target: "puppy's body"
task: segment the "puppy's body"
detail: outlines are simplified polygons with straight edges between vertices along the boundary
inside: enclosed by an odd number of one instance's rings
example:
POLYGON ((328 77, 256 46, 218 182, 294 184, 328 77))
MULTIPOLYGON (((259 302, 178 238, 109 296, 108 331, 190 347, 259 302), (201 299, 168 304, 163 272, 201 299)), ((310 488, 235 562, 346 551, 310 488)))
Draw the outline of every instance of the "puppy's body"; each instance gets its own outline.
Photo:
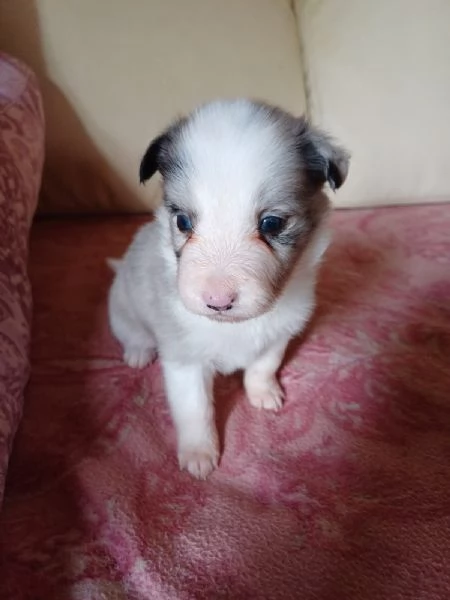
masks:
POLYGON ((246 392, 251 404, 258 408, 279 409, 283 394, 275 377, 289 340, 303 329, 314 308, 314 290, 317 267, 328 242, 325 224, 328 201, 321 188, 325 181, 336 184, 329 173, 334 169, 338 187, 346 174, 347 156, 330 144, 326 137, 306 128, 306 124, 277 109, 246 101, 213 103, 201 108, 188 119, 177 123, 150 146, 141 164, 141 178, 145 180, 159 168, 163 175, 165 196, 155 220, 141 229, 122 260, 118 262, 109 302, 111 328, 124 347, 124 358, 131 367, 142 367, 158 352, 163 368, 168 399, 177 431, 180 466, 198 477, 206 477, 218 462, 218 445, 213 413, 212 383, 215 372, 229 373, 243 368, 246 392))
POLYGON ((117 267, 117 274, 110 293, 110 317, 113 330, 126 349, 132 354, 134 349, 138 366, 144 366, 157 350, 161 360, 178 362, 185 364, 194 361, 224 374, 246 368, 265 350, 278 340, 288 340, 299 332, 307 322, 314 308, 314 288, 316 267, 326 247, 328 238, 326 230, 320 230, 314 242, 302 258, 280 296, 270 310, 255 318, 236 322, 218 322, 188 311, 177 294, 177 268, 176 259, 171 246, 161 243, 167 236, 165 221, 157 215, 156 220, 142 227, 122 260, 117 267), (139 355, 148 356, 142 364, 139 355))

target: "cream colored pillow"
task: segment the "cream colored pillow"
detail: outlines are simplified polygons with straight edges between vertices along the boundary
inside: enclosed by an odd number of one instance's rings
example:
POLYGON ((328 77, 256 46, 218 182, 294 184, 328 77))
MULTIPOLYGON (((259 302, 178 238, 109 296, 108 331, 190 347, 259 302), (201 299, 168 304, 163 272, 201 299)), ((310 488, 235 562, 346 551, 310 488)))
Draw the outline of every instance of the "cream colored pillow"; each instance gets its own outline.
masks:
POLYGON ((0 20, 4 44, 31 63, 39 72, 42 81, 47 119, 47 160, 41 209, 46 211, 141 210, 153 206, 155 184, 141 189, 138 184, 139 163, 148 143, 170 120, 201 102, 220 96, 253 96, 279 104, 299 114, 304 111, 305 102, 296 24, 290 3, 286 0, 113 0, 37 0, 35 4, 26 0, 16 0, 0 5, 0 20))
POLYGON ((295 0, 303 48, 309 106, 311 117, 346 143, 353 155, 348 181, 336 197, 336 205, 351 206, 450 200, 450 1, 443 0, 295 0))

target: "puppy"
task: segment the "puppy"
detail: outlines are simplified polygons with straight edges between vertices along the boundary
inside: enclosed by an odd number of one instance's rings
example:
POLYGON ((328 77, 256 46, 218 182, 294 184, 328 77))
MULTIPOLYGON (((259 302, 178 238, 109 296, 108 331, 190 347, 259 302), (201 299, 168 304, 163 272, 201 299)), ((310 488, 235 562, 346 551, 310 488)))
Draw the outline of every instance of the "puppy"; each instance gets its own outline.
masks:
POLYGON ((283 394, 276 376, 289 341, 305 327, 314 308, 314 291, 317 267, 328 243, 325 225, 329 202, 322 188, 327 182, 333 190, 340 187, 347 176, 349 156, 323 133, 311 127, 304 118, 296 118, 278 108, 247 100, 217 101, 201 106, 190 115, 175 122, 149 145, 140 165, 140 179, 142 184, 159 171, 163 179, 163 201, 154 220, 139 231, 124 257, 113 265, 116 273, 109 297, 109 313, 112 332, 123 346, 124 360, 130 367, 141 368, 154 358, 157 350, 162 365, 167 396, 177 433, 179 466, 198 478, 206 478, 218 464, 219 448, 213 408, 213 377, 216 372, 229 373, 243 369, 245 390, 250 404, 255 408, 277 410, 282 406, 283 394))

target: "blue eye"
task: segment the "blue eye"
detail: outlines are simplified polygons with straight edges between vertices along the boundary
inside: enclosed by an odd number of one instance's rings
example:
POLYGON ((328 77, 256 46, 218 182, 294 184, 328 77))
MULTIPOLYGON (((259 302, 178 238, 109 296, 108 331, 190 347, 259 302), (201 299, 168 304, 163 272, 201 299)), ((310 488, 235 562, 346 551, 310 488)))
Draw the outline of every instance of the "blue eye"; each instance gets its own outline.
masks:
POLYGON ((271 215, 263 218, 259 223, 258 227, 259 231, 262 235, 271 235, 271 236, 279 234, 285 226, 285 221, 283 218, 271 215))
POLYGON ((192 231, 193 227, 190 218, 185 214, 178 214, 176 218, 176 223, 178 228, 180 232, 184 233, 188 233, 192 231))

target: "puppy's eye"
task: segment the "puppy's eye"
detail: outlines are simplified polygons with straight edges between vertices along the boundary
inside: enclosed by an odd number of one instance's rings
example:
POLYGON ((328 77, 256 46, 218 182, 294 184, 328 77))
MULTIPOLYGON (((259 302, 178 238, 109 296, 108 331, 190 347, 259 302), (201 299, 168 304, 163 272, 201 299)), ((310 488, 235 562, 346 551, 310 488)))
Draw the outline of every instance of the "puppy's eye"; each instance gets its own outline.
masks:
POLYGON ((273 236, 278 234, 282 231, 285 226, 286 221, 282 218, 277 216, 270 215, 265 217, 260 220, 258 227, 259 232, 263 235, 268 235, 273 236))
POLYGON ((189 233, 191 232, 193 228, 192 223, 188 215, 184 214, 178 214, 176 218, 176 223, 178 228, 180 232, 185 233, 189 233))

